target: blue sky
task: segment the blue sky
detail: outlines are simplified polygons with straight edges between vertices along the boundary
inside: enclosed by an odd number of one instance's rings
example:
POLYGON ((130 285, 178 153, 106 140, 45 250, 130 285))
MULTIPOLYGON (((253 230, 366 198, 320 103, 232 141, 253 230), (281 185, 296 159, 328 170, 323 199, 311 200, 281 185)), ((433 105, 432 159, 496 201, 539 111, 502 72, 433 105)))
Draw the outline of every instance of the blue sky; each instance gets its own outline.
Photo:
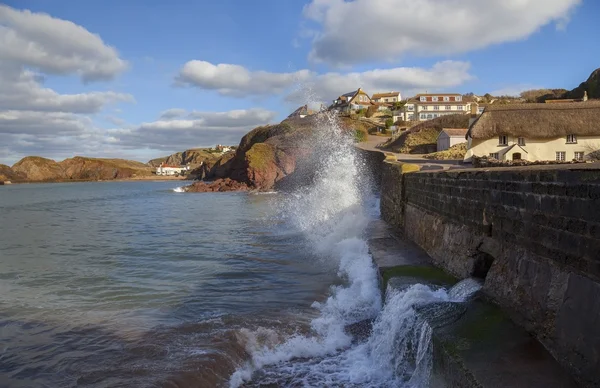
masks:
POLYGON ((26 155, 35 154, 60 160, 76 155, 130 158, 143 161, 187 148, 237 143, 242 135, 254 126, 279 121, 306 100, 306 89, 312 90, 314 100, 330 101, 338 95, 361 86, 370 93, 397 89, 406 96, 425 91, 516 94, 525 89, 545 87, 572 89, 582 82, 600 63, 595 37, 600 36, 600 2, 589 0, 379 0, 232 1, 80 0, 20 0, 0 4, 0 49, 0 163, 11 164, 26 155))

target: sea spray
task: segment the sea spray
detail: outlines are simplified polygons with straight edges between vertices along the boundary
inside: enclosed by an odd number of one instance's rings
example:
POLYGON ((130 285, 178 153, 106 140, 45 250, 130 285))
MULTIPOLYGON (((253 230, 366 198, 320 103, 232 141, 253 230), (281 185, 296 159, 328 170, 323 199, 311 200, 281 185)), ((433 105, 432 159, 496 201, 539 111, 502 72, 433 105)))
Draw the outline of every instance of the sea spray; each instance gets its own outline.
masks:
POLYGON ((270 384, 278 386, 424 387, 428 384, 432 360, 432 327, 418 312, 419 306, 459 303, 477 287, 473 282, 451 291, 418 283, 403 290, 388 289, 383 307, 379 289, 377 271, 368 252, 368 246, 362 237, 369 221, 376 212, 376 200, 371 193, 361 160, 353 146, 351 137, 341 129, 335 116, 321 114, 320 125, 311 141, 315 143, 314 155, 320 167, 315 173, 313 184, 288 196, 284 203, 285 219, 301 233, 309 249, 323 262, 335 266, 342 283, 331 287, 330 295, 324 302, 314 302, 312 306, 320 314, 311 321, 309 333, 296 334, 285 338, 272 329, 263 328, 254 331, 242 330, 237 334, 251 358, 230 377, 230 387, 248 387, 270 384), (357 344, 344 328, 349 325, 374 319, 371 332, 367 340, 357 344))

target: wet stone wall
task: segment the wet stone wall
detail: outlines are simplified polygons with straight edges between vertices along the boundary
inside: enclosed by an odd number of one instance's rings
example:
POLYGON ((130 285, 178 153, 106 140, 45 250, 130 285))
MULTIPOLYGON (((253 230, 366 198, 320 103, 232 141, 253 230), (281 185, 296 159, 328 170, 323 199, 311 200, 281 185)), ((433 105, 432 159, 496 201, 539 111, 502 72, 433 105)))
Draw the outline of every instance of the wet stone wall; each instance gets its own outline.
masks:
POLYGON ((600 170, 589 165, 573 167, 480 169, 437 172, 402 173, 403 168, 396 163, 384 163, 382 167, 381 200, 382 218, 424 249, 436 263, 458 277, 477 276, 485 277, 484 292, 513 315, 514 319, 537 337, 555 357, 585 386, 600 386, 600 330, 600 250, 600 170))

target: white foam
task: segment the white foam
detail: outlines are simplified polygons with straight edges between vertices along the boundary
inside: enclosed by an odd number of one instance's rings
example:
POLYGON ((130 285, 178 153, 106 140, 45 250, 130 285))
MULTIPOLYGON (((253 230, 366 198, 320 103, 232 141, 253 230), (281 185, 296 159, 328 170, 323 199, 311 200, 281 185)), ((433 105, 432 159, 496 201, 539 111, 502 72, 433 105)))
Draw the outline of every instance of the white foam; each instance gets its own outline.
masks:
MULTIPOLYGON (((320 386, 373 387, 392 386, 415 387, 427 386, 431 361, 431 327, 416 314, 415 305, 453 301, 447 291, 418 284, 401 291, 389 291, 383 308, 376 269, 369 254, 366 242, 360 238, 372 216, 377 214, 377 202, 368 192, 360 164, 350 138, 342 134, 334 117, 325 117, 316 140, 319 163, 323 168, 317 171, 314 185, 288 196, 283 208, 285 219, 300 231, 315 254, 335 267, 344 285, 332 286, 330 296, 323 302, 314 302, 312 307, 319 311, 318 317, 312 320, 310 334, 284 337, 272 329, 262 328, 255 331, 239 330, 238 337, 252 358, 230 377, 230 387, 237 387, 252 379, 254 373, 260 370, 262 380, 296 386, 320 386), (371 334, 365 343, 353 344, 353 339, 344 331, 347 325, 363 321, 375 318, 371 334)), ((456 298, 464 296, 473 285, 467 284, 456 292, 456 298)))
POLYGON ((181 193, 185 192, 185 191, 184 187, 177 187, 172 190, 177 193, 181 193))

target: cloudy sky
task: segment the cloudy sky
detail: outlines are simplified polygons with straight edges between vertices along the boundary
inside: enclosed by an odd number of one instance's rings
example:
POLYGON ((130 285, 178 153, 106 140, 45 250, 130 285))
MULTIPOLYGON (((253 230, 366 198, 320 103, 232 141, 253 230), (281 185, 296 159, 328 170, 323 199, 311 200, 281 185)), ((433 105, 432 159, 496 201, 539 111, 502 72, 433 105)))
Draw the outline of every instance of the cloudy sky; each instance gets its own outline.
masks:
POLYGON ((462 92, 516 94, 525 89, 544 87, 574 88, 600 65, 600 53, 596 48, 599 29, 600 2, 596 0, 265 0, 250 1, 154 0, 17 0, 0 2, 0 163, 11 165, 25 155, 39 155, 59 160, 76 155, 128 158, 142 161, 189 148, 237 143, 242 135, 254 126, 277 122, 306 101, 330 101, 338 95, 360 87, 370 92, 400 90, 406 97, 419 92, 462 92))

